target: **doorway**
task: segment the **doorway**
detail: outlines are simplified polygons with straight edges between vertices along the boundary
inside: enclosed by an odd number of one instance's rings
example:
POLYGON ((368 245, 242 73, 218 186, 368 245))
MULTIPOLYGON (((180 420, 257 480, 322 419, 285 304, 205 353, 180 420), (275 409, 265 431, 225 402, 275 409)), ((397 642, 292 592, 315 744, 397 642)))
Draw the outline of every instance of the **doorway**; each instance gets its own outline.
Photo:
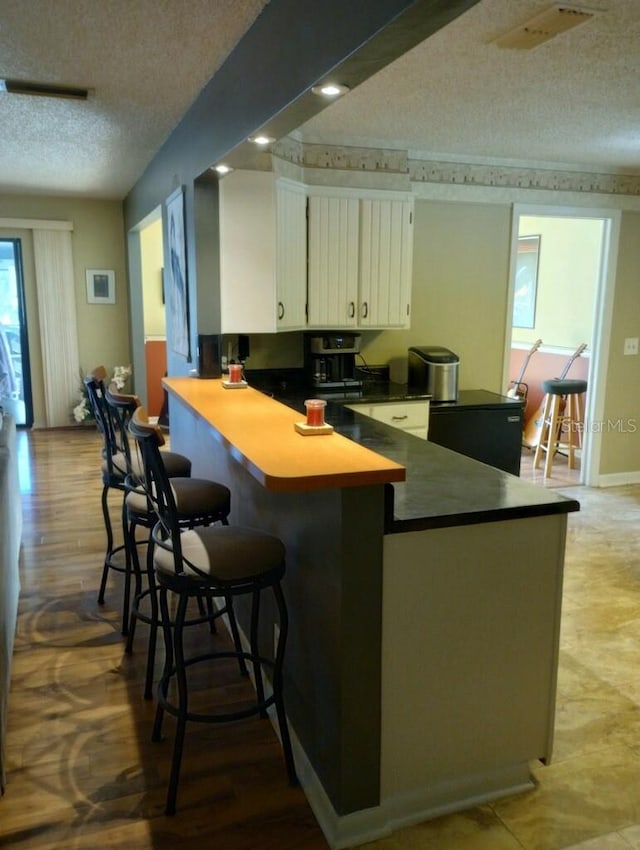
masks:
MULTIPOLYGON (((573 474, 560 464, 552 477, 561 479, 564 470, 566 481, 578 484, 588 484, 597 481, 600 446, 599 434, 588 427, 588 422, 597 421, 596 412, 600 407, 603 395, 598 376, 605 373, 609 339, 611 291, 616 259, 619 212, 576 208, 547 208, 518 206, 514 208, 512 235, 510 303, 506 364, 508 381, 517 376, 513 365, 523 365, 527 354, 541 338, 542 345, 530 359, 524 380, 531 387, 524 422, 538 420, 543 396, 541 381, 560 376, 568 367, 567 378, 584 378, 588 383, 579 472, 573 474), (588 344, 584 355, 571 359, 582 343, 588 344)), ((537 474, 535 482, 554 487, 554 481, 537 474)))
POLYGON ((33 409, 30 372, 21 244, 21 240, 16 238, 2 238, 0 242, 0 406, 14 417, 16 425, 29 427, 33 426, 33 409))

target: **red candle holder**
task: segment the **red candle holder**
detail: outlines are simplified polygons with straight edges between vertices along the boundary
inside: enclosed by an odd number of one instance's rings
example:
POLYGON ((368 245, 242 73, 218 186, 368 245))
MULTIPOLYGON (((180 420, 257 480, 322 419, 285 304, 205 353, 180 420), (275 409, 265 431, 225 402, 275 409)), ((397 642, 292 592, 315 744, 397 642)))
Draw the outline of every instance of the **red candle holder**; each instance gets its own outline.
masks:
POLYGON ((309 399, 304 402, 306 408, 307 420, 306 424, 311 427, 320 427, 324 425, 324 412, 326 405, 326 401, 318 399, 309 399))

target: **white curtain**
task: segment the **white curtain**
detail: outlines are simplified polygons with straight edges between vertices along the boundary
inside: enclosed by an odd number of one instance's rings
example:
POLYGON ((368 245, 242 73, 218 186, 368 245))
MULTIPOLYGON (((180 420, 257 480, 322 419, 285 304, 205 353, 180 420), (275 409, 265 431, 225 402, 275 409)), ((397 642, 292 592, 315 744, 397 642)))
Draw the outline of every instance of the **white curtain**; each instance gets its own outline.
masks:
POLYGON ((44 379, 46 427, 65 426, 71 424, 71 412, 78 395, 80 377, 71 232, 67 230, 33 229, 35 267, 44 379))

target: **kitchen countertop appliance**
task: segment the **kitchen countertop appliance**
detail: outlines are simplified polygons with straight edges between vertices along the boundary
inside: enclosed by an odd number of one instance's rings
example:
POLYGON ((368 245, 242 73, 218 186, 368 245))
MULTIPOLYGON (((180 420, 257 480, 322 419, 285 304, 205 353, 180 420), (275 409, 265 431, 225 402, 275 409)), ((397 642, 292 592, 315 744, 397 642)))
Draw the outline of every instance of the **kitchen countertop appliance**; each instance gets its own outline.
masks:
POLYGON ((356 377, 355 356, 359 353, 360 343, 360 335, 355 333, 331 332, 322 332, 313 334, 305 335, 305 369, 309 387, 320 390, 333 390, 356 389, 362 387, 362 381, 356 377))
POLYGON ((408 385, 410 390, 422 390, 431 396, 433 402, 443 402, 456 401, 458 396, 458 380, 459 358, 455 353, 446 348, 438 346, 418 346, 409 348, 408 357, 408 385))

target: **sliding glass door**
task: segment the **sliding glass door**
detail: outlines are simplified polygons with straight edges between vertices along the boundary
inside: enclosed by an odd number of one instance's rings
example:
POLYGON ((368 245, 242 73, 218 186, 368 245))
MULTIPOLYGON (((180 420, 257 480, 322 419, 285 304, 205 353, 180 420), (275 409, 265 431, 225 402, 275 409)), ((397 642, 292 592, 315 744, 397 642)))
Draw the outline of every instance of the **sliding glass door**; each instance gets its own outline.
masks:
POLYGON ((0 406, 15 417, 16 424, 31 427, 33 423, 33 416, 26 317, 22 265, 21 244, 19 239, 0 239, 0 406))

